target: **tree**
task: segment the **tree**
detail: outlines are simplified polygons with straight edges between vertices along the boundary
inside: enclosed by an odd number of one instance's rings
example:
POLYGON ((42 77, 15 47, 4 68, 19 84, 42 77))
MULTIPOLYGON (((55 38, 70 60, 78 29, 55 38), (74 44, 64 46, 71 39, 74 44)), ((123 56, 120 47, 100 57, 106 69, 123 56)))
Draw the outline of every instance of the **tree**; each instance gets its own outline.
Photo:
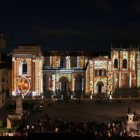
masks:
POLYGON ((0 121, 0 127, 2 127, 4 123, 3 121, 0 121))

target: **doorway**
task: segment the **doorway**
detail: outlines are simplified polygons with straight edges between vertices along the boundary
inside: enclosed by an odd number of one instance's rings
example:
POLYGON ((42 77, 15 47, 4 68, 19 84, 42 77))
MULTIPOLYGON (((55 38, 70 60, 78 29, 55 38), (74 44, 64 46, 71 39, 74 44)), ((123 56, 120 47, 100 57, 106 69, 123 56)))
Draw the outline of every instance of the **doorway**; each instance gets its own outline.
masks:
POLYGON ((65 77, 61 77, 59 80, 60 84, 61 82, 60 91, 67 91, 69 88, 69 83, 67 78, 65 77))
POLYGON ((101 93, 103 91, 103 87, 104 85, 102 81, 101 81, 97 83, 98 89, 98 93, 101 93))

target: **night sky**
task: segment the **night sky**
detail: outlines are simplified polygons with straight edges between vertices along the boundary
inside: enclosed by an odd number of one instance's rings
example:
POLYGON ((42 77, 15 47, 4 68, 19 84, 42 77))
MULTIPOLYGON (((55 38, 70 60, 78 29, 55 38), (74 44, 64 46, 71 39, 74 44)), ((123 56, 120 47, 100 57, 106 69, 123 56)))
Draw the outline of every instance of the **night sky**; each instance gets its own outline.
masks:
POLYGON ((4 36, 6 40, 6 51, 12 51, 17 48, 21 45, 30 44, 41 45, 42 51, 48 51, 52 50, 59 51, 103 51, 110 48, 112 42, 114 47, 120 47, 122 42, 122 47, 130 47, 130 42, 133 47, 137 47, 140 42, 140 0, 89 0, 63 0, 65 1, 57 0, 44 0, 36 1, 4 0, 0 0, 0 31, 4 32, 4 36))

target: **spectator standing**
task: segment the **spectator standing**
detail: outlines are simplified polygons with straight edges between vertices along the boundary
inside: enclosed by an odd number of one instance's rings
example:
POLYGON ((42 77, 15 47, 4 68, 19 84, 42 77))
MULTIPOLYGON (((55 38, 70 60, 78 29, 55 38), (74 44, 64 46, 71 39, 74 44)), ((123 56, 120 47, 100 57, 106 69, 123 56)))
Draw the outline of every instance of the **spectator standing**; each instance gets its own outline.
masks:
POLYGON ((37 123, 38 121, 38 125, 39 127, 40 120, 38 118, 37 123))

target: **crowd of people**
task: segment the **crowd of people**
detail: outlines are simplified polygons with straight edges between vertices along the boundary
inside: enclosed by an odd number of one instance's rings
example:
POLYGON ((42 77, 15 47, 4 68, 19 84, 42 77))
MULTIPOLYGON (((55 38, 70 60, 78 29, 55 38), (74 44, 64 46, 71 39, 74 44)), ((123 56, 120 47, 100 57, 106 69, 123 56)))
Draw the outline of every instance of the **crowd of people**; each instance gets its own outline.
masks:
MULTIPOLYGON (((43 122, 41 123, 40 119, 37 120, 38 125, 38 129, 40 133, 48 132, 55 133, 65 133, 82 134, 94 134, 96 136, 109 136, 107 137, 116 136, 122 136, 126 137, 131 135, 132 134, 131 132, 130 134, 131 130, 129 131, 127 130, 127 126, 126 122, 127 120, 127 116, 121 119, 115 121, 111 123, 103 122, 99 124, 99 123, 93 121, 91 122, 87 121, 77 122, 73 122, 63 121, 60 119, 53 121, 49 118, 47 114, 46 115, 43 122)), ((135 132, 133 132, 134 135, 135 133, 135 132)))
MULTIPOLYGON (((47 114, 44 116, 40 116, 42 117, 41 119, 37 119, 37 127, 35 124, 29 125, 28 124, 29 111, 25 112, 23 112, 23 117, 21 122, 17 128, 15 129, 14 136, 26 136, 28 132, 29 133, 33 133, 37 132, 42 133, 64 133, 83 134, 92 134, 96 136, 106 136, 110 137, 117 136, 127 137, 128 136, 132 136, 138 133, 138 131, 132 131, 132 129, 131 127, 128 131, 127 128, 127 122, 128 118, 127 116, 123 117, 122 118, 111 122, 112 123, 106 122, 98 123, 94 121, 90 122, 91 121, 73 122, 67 121, 59 119, 52 121, 47 114)), ((136 110, 134 113, 134 120, 136 120, 138 115, 137 114, 136 110)), ((128 113, 130 113, 131 112, 129 108, 128 109, 128 113)), ((2 133, 1 131, 0 136, 2 133)), ((10 132, 11 131, 7 132, 10 133, 10 132)))

